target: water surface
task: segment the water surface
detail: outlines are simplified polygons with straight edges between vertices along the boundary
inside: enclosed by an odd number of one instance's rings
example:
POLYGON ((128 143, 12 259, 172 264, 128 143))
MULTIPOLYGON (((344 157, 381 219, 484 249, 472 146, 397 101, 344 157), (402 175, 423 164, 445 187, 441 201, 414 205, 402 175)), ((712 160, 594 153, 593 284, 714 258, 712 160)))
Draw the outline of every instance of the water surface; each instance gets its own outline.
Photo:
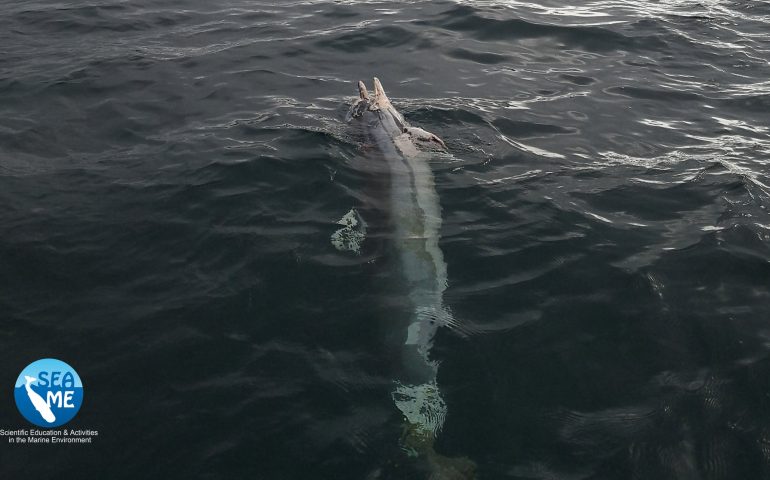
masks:
POLYGON ((769 196, 770 8, 766 2, 707 1, 599 1, 573 6, 560 1, 416 1, 166 2, 2 2, 0 33, 0 363, 6 394, 0 410, 0 428, 23 428, 12 401, 13 381, 24 366, 37 358, 58 357, 76 368, 84 382, 85 404, 70 426, 100 431, 94 445, 0 446, 2 477, 358 479, 378 470, 419 479, 418 471, 393 467, 400 454, 401 417, 390 399, 397 362, 390 354, 388 320, 403 314, 387 242, 372 239, 362 256, 335 250, 329 240, 341 215, 377 200, 378 183, 362 165, 362 149, 343 119, 357 80, 378 76, 407 120, 444 138, 451 153, 432 162, 443 213, 442 248, 450 277, 444 300, 468 332, 440 331, 433 349, 449 414, 435 448, 446 455, 471 457, 482 479, 729 479, 770 477, 770 248, 769 196))

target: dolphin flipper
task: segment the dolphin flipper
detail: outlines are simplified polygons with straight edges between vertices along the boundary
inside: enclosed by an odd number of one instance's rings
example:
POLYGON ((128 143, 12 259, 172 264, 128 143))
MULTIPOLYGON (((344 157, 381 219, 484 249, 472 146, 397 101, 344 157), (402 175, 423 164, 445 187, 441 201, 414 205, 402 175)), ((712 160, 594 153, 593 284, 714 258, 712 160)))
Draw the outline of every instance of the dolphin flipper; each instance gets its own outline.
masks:
POLYGON ((375 106, 383 109, 391 106, 390 100, 388 98, 380 81, 376 76, 373 79, 374 90, 374 94, 372 102, 375 106))
POLYGON ((359 96, 361 100, 369 100, 369 97, 367 89, 363 81, 359 81, 358 84, 359 96))

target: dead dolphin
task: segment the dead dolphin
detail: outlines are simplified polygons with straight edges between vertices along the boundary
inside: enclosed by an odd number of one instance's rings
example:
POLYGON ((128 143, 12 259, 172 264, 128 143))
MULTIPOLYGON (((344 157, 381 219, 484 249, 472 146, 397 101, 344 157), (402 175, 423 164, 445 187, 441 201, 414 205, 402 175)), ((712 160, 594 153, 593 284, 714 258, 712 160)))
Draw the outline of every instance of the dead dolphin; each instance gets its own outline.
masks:
POLYGON ((358 82, 359 97, 349 111, 348 120, 361 126, 386 163, 390 178, 388 197, 388 207, 391 220, 392 236, 401 277, 408 291, 410 315, 403 322, 403 342, 400 346, 402 376, 397 381, 392 396, 395 404, 405 418, 402 446, 412 455, 427 460, 433 479, 468 479, 474 476, 475 464, 467 458, 449 458, 434 452, 434 441, 443 424, 446 413, 446 406, 437 383, 438 363, 430 358, 430 351, 436 331, 440 326, 454 326, 454 321, 443 301, 443 294, 447 286, 447 268, 439 243, 441 223, 441 209, 429 163, 430 155, 425 149, 446 150, 446 143, 436 135, 420 128, 410 126, 390 102, 379 80, 374 78, 371 96, 363 82, 358 82))

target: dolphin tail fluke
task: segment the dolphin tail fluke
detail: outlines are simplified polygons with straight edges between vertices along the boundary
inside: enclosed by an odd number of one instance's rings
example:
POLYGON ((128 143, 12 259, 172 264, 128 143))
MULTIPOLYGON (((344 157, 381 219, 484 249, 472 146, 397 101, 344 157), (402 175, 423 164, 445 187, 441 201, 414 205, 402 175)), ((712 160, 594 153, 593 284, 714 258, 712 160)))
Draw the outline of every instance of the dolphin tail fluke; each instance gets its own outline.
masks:
POLYGON ((431 473, 430 480, 472 480, 476 479, 476 463, 466 457, 449 457, 441 455, 431 449, 426 455, 431 473))
POLYGON ((435 436, 414 425, 407 424, 402 439, 402 445, 410 456, 429 470, 429 480, 475 480, 477 464, 467 457, 448 457, 436 452, 434 448, 435 436))

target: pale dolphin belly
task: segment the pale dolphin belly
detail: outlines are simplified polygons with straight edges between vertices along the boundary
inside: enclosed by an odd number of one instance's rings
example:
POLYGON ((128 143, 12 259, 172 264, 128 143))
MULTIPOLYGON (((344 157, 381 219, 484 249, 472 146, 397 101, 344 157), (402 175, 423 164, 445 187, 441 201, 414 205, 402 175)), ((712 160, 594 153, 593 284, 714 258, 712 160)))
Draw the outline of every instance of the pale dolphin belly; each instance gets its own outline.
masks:
POLYGON ((425 435, 435 435, 442 425, 447 410, 436 383, 438 364, 430 358, 430 351, 437 328, 447 323, 449 316, 443 304, 443 293, 447 285, 447 269, 439 243, 441 223, 441 210, 432 171, 428 162, 429 155, 417 150, 406 134, 393 138, 375 132, 373 136, 387 161, 390 173, 390 211, 393 229, 393 240, 400 272, 408 296, 410 313, 401 346, 401 375, 393 395, 395 403, 413 426, 425 435))
POLYGON ((446 144, 438 136, 419 128, 411 127, 389 101, 378 79, 374 78, 375 93, 371 98, 363 82, 358 82, 359 98, 351 107, 348 119, 365 128, 371 140, 378 146, 389 173, 389 215, 392 222, 392 238, 400 280, 403 285, 407 305, 406 314, 393 320, 394 328, 402 328, 403 338, 400 344, 400 373, 391 397, 405 419, 401 446, 411 455, 426 461, 430 469, 430 478, 434 480, 449 480, 474 478, 475 464, 465 457, 446 457, 435 451, 434 446, 436 435, 443 425, 447 410, 437 383, 438 363, 430 359, 430 351, 438 326, 455 324, 443 302, 443 294, 447 286, 447 269, 439 243, 441 223, 441 210, 432 171, 428 162, 430 155, 417 149, 416 145, 446 150, 446 144))

